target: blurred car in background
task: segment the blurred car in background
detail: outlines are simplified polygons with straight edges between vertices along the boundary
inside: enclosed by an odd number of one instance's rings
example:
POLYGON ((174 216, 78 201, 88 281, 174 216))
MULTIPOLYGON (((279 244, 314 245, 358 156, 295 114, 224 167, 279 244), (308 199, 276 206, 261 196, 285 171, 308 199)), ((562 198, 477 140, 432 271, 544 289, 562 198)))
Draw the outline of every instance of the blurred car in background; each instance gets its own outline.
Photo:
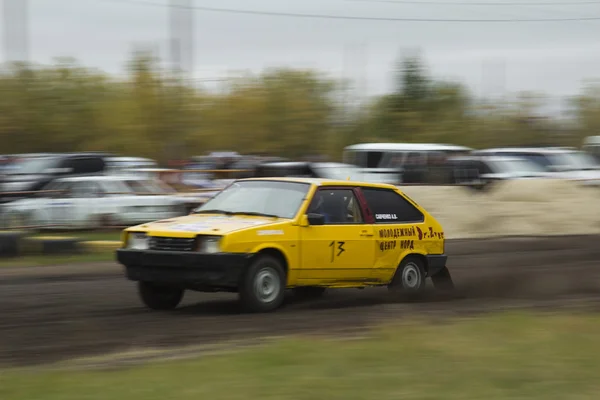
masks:
POLYGON ((183 215, 187 213, 184 199, 175 196, 159 182, 123 176, 87 176, 83 177, 73 177, 59 178, 46 185, 43 190, 31 198, 18 200, 2 205, 2 213, 8 226, 59 228, 95 228, 101 226, 126 226, 183 215))
POLYGON ((131 175, 136 170, 145 169, 158 168, 158 163, 154 160, 148 158, 138 157, 106 157, 105 160, 106 167, 105 168, 105 173, 112 175, 131 175))
POLYGON ((259 164, 255 169, 254 173, 254 177, 316 177, 316 175, 310 166, 310 162, 294 161, 286 161, 284 162, 268 162, 259 164))
POLYGON ((230 169, 234 171, 230 174, 230 178, 227 183, 227 184, 236 179, 241 179, 254 177, 257 169, 260 165, 268 163, 283 162, 289 161, 287 159, 280 157, 273 157, 251 156, 243 156, 243 157, 234 162, 230 165, 230 169))
POLYGON ((538 165, 553 178, 573 180, 585 185, 594 186, 600 185, 600 165, 593 157, 586 153, 578 150, 567 148, 496 148, 474 151, 473 155, 488 156, 492 155, 516 157, 525 159, 538 165))
POLYGON ((267 177, 286 177, 309 178, 318 178, 344 180, 351 179, 349 180, 362 181, 363 175, 359 168, 353 165, 343 163, 327 162, 318 162, 316 163, 304 161, 285 161, 283 162, 268 162, 258 165, 255 170, 254 177, 264 178, 267 177))
POLYGON ((32 196, 34 191, 38 191, 54 179, 61 177, 96 174, 103 173, 106 165, 104 159, 110 155, 103 153, 51 153, 14 155, 6 171, 0 186, 1 197, 6 201, 14 199, 32 196))
POLYGON ((595 158, 596 162, 600 163, 600 136, 590 136, 585 138, 583 143, 582 150, 589 154, 595 158))
POLYGON ((205 156, 200 156, 192 157, 189 163, 182 168, 190 172, 183 172, 180 182, 186 186, 204 189, 222 189, 237 179, 256 177, 256 171, 259 166, 265 163, 286 161, 286 158, 276 157, 267 157, 247 155, 243 155, 233 152, 215 152, 205 156), (221 173, 215 173, 216 170, 225 171, 221 173))
POLYGON ((423 143, 419 144, 413 143, 363 143, 345 147, 343 151, 343 162, 359 167, 366 181, 373 182, 388 183, 397 185, 401 183, 424 183, 431 179, 438 180, 448 180, 439 174, 447 157, 453 156, 468 155, 473 149, 466 147, 447 144, 423 143))
POLYGON ((523 158, 506 156, 461 156, 448 159, 448 165, 452 172, 453 183, 477 187, 482 187, 498 181, 519 179, 546 178, 551 177, 551 174, 537 164, 523 158))
MULTIPOLYGON (((119 175, 119 180, 128 187, 131 192, 139 196, 170 196, 179 204, 183 206, 183 209, 186 214, 203 204, 221 190, 215 190, 199 192, 182 192, 178 191, 167 182, 160 177, 148 172, 145 174, 142 172, 155 169, 142 169, 140 171, 131 169, 132 175, 119 175)), ((163 169, 157 169, 168 175, 171 170, 163 169)))
POLYGON ((214 182, 215 176, 213 171, 219 169, 218 162, 209 156, 197 156, 191 158, 189 162, 182 168, 184 171, 181 176, 180 182, 187 186, 198 188, 214 188, 218 187, 218 184, 214 182))

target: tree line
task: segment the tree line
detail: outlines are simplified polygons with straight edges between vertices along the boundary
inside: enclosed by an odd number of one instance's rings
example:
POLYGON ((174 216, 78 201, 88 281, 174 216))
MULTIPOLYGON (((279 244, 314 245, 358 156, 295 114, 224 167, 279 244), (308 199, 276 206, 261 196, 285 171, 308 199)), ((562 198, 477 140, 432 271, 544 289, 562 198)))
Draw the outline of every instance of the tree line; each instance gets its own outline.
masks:
POLYGON ((220 92, 199 89, 181 77, 161 70, 157 59, 143 53, 132 56, 126 77, 118 79, 100 71, 84 67, 71 59, 61 59, 51 66, 11 65, 2 69, 0 76, 0 143, 4 154, 33 152, 106 151, 122 155, 150 157, 162 161, 204 154, 211 151, 230 150, 248 154, 276 155, 296 159, 318 155, 338 160, 345 145, 362 142, 441 142, 470 146, 475 148, 512 145, 539 145, 580 146, 583 137, 600 133, 600 84, 587 84, 579 95, 568 99, 568 118, 538 117, 537 112, 543 103, 543 96, 533 93, 520 93, 510 100, 492 101, 477 98, 461 83, 436 79, 428 74, 420 57, 402 59, 397 66, 395 89, 391 93, 373 98, 359 107, 345 101, 350 83, 329 77, 317 71, 282 68, 228 80, 220 92))

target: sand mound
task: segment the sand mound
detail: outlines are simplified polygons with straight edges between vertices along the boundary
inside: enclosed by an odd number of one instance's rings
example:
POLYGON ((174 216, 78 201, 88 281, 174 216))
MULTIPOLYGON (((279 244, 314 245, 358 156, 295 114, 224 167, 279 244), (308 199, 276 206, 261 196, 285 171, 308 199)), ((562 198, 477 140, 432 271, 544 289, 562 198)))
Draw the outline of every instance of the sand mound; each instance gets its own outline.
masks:
POLYGON ((600 189, 582 186, 570 181, 542 179, 537 180, 510 181, 496 184, 491 191, 479 192, 461 187, 401 187, 403 191, 424 207, 442 223, 448 238, 467 238, 524 235, 544 235, 591 234, 600 233, 600 189))

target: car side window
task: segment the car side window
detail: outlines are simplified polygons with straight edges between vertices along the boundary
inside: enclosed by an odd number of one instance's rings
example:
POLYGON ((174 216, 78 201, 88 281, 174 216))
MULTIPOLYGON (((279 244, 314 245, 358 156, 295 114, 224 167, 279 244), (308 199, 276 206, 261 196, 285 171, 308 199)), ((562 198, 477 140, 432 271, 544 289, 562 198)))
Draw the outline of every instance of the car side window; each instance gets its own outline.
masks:
POLYGON ((96 182, 88 182, 87 189, 86 187, 87 194, 88 196, 96 198, 96 197, 100 197, 100 189, 96 182))
POLYGON ((80 181, 73 184, 72 195, 73 198, 88 198, 95 197, 94 192, 93 183, 80 181))
POLYGON ((41 194, 41 197, 65 197, 66 193, 68 189, 68 183, 66 182, 54 181, 49 184, 43 188, 44 193, 41 194))
POLYGON ((63 198, 71 198, 72 196, 72 188, 73 184, 70 182, 62 182, 62 183, 58 190, 61 191, 54 197, 63 198))
POLYGON ((413 204, 393 190, 385 189, 361 188, 371 212, 373 213, 376 224, 410 223, 423 222, 425 217, 413 204))
POLYGON ((358 224, 364 221, 359 203, 356 198, 352 189, 320 189, 315 194, 307 212, 321 214, 325 216, 325 225, 338 224, 358 224))

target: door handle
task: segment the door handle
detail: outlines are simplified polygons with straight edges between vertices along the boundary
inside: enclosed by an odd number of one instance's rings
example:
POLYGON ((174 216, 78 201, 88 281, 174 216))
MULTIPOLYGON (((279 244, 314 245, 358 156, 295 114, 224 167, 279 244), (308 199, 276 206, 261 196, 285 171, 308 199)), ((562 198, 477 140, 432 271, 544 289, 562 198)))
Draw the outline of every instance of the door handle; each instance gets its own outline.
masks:
POLYGON ((364 236, 369 237, 373 236, 373 233, 371 233, 367 231, 362 231, 360 235, 360 236, 364 236))

